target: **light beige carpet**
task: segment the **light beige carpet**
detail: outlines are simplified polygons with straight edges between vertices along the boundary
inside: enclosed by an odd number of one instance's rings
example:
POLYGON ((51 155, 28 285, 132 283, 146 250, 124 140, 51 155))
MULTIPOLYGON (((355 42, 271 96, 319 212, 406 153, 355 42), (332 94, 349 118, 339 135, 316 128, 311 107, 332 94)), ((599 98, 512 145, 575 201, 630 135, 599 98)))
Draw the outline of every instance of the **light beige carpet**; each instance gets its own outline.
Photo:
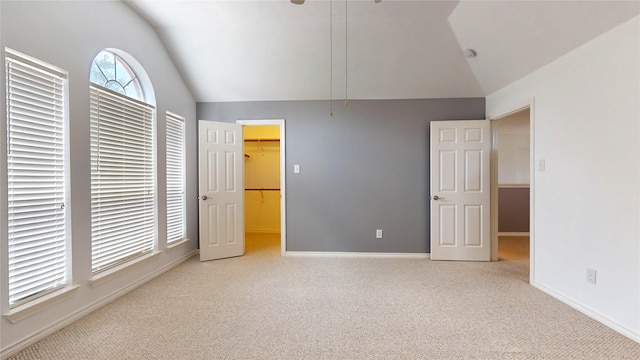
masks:
POLYGON ((306 258, 281 257, 272 236, 248 238, 248 254, 243 257, 202 263, 195 257, 173 270, 15 355, 11 360, 26 359, 640 359, 640 345, 574 310, 528 285, 528 262, 527 258, 488 263, 434 262, 422 259, 306 258))

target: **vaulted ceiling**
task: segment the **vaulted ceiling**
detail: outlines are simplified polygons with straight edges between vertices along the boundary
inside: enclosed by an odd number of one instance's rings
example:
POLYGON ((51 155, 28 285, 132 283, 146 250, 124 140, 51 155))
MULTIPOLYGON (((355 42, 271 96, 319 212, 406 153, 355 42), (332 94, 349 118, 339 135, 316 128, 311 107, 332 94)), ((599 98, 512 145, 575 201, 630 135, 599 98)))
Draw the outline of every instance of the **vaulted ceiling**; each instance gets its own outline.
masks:
POLYGON ((198 100, 202 102, 231 101, 354 99, 387 99, 483 97, 528 74, 640 13, 640 1, 448 1, 358 0, 307 0, 301 5, 292 4, 289 0, 212 0, 208 1, 174 0, 125 0, 133 9, 153 25, 198 100), (478 52, 475 58, 466 58, 462 53, 468 47, 478 52))

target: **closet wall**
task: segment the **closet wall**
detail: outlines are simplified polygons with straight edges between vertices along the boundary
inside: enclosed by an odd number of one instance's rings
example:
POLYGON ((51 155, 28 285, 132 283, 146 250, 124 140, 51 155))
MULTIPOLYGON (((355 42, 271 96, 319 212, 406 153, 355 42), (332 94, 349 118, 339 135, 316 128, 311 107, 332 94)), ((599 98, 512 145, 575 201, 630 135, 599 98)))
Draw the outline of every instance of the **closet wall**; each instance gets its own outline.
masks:
POLYGON ((278 126, 243 126, 244 135, 245 171, 245 231, 255 233, 280 233, 280 130, 278 126))

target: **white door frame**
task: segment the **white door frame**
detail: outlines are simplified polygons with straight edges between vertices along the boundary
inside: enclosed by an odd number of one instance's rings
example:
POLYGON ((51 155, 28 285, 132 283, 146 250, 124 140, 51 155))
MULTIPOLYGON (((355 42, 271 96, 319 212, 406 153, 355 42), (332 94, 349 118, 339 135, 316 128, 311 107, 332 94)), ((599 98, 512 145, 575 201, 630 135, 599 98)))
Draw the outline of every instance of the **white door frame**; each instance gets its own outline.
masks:
POLYGON ((279 126, 280 134, 280 215, 281 249, 281 256, 284 256, 286 251, 286 160, 285 123, 285 119, 265 119, 261 120, 237 120, 236 123, 245 126, 279 126))
POLYGON ((489 119, 492 121, 492 131, 491 172, 491 261, 498 261, 498 159, 498 139, 496 121, 528 108, 530 112, 529 126, 530 146, 530 157, 529 161, 530 171, 530 183, 529 236, 530 241, 529 258, 530 265, 529 276, 529 280, 531 284, 535 283, 535 258, 535 225, 535 195, 535 140, 535 116, 534 97, 523 104, 514 107, 510 110, 506 112, 489 119))

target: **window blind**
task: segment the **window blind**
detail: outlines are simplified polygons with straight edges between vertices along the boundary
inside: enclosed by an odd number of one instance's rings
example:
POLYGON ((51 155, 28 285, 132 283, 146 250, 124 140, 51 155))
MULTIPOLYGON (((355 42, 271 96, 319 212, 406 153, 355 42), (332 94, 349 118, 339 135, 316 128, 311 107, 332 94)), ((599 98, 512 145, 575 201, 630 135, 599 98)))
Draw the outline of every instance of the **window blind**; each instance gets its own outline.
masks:
POLYGON ((155 235, 154 173, 153 154, 153 106, 124 96, 109 90, 91 85, 90 90, 91 176, 91 219, 92 273, 97 273, 121 264, 153 250, 155 235))
POLYGON ((166 115, 166 175, 167 197, 167 243, 171 243, 185 238, 185 168, 184 164, 185 154, 185 119, 173 113, 167 112, 166 115))
POLYGON ((65 200, 65 92, 66 80, 64 74, 8 52, 5 61, 7 116, 7 138, 8 272, 9 276, 8 291, 10 308, 16 306, 45 294, 67 283, 67 264, 65 200))

